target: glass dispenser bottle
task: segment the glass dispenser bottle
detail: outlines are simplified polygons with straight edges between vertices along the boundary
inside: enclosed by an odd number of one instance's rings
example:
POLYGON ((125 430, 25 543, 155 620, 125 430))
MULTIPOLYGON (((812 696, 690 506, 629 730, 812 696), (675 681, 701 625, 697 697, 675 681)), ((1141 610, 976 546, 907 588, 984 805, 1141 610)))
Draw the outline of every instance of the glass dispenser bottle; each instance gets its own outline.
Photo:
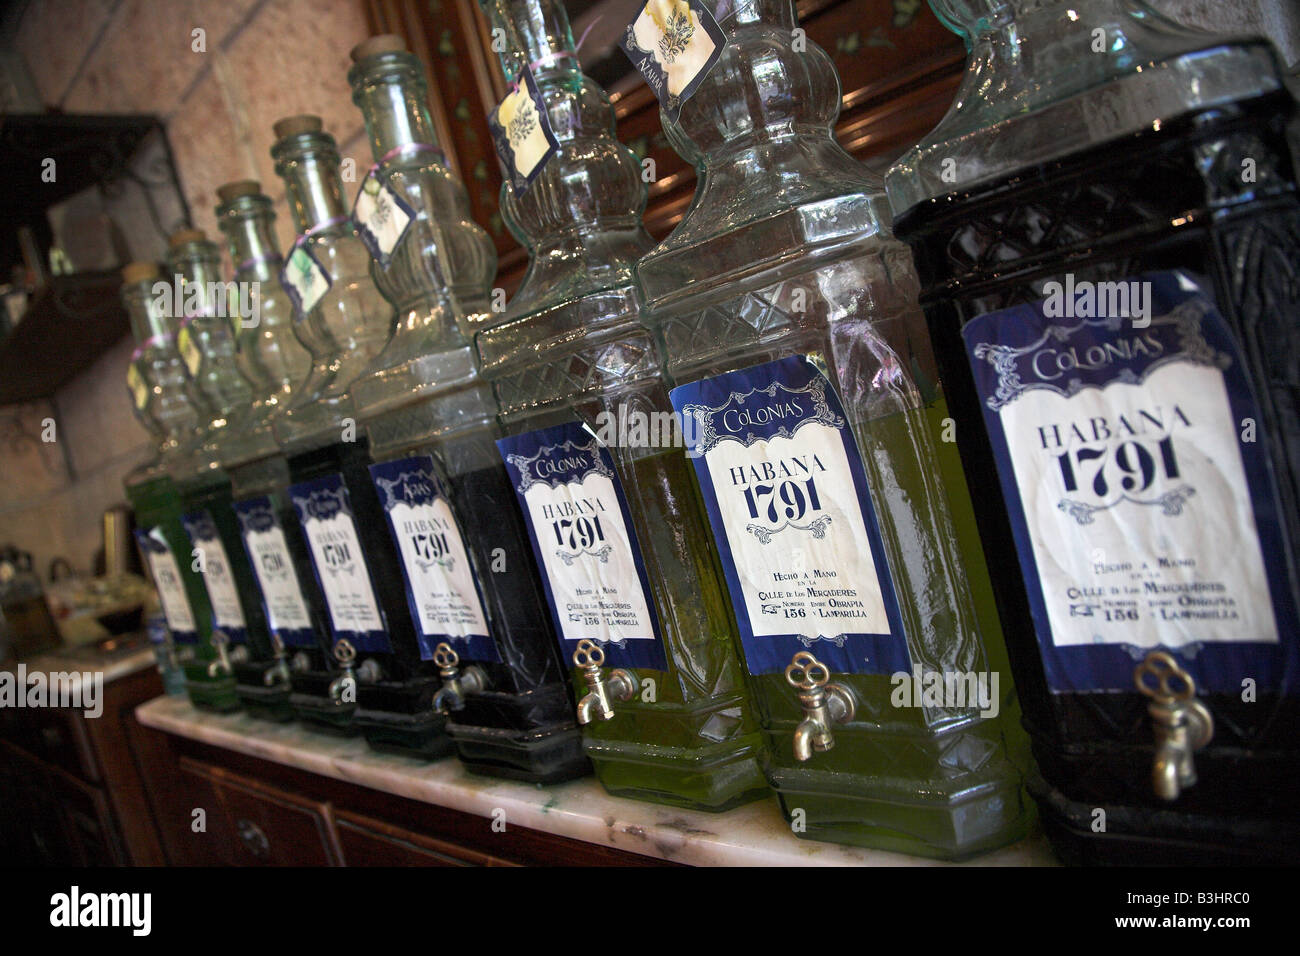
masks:
POLYGON ((965 571, 927 411, 936 380, 908 249, 893 238, 879 184, 836 143, 832 128, 840 106, 838 78, 827 54, 800 33, 792 0, 760 0, 736 5, 711 29, 707 10, 680 0, 691 33, 656 45, 654 22, 636 24, 632 51, 713 65, 695 78, 694 94, 660 111, 669 141, 699 172, 695 202, 670 236, 640 260, 637 269, 651 323, 664 343, 687 444, 727 576, 750 680, 769 750, 768 775, 798 836, 959 858, 1006 843, 1023 833, 1029 815, 1018 772, 1007 757, 998 667, 986 647, 965 571))
POLYGON ((717 812, 766 794, 760 766, 761 741, 743 687, 726 593, 686 460, 675 445, 661 354, 642 322, 632 265, 653 244, 641 222, 647 194, 635 157, 614 137, 614 113, 607 95, 580 70, 566 12, 558 0, 489 0, 482 4, 493 28, 504 32, 503 71, 513 81, 528 63, 559 147, 525 192, 503 187, 501 211, 512 232, 530 251, 529 268, 502 322, 478 333, 482 364, 496 391, 505 438, 498 443, 525 520, 564 658, 575 666, 579 722, 585 725, 585 747, 605 788, 614 794, 717 812))
POLYGON ((199 230, 186 229, 170 236, 167 266, 172 279, 173 307, 179 305, 183 317, 177 335, 178 350, 191 378, 205 424, 195 439, 181 448, 170 464, 182 505, 182 521, 190 541, 192 562, 207 591, 212 614, 212 642, 219 655, 213 671, 233 676, 239 698, 252 715, 276 720, 290 720, 286 688, 267 688, 263 679, 276 660, 255 585, 231 505, 230 481, 219 461, 223 447, 236 436, 247 434, 251 425, 252 388, 240 371, 237 356, 237 329, 251 319, 253 300, 222 281, 219 249, 199 230))
POLYGON ((128 384, 140 419, 159 440, 157 457, 129 472, 124 481, 126 494, 135 512, 138 542, 155 585, 185 678, 186 689, 195 706, 222 711, 238 709, 231 680, 208 672, 218 655, 211 644, 211 609, 202 579, 193 570, 190 559, 191 547, 182 522, 181 502, 167 465, 199 431, 198 404, 175 344, 175 322, 163 296, 155 295, 155 285, 170 291, 171 283, 162 281, 156 263, 137 262, 124 267, 122 297, 137 345, 128 370, 128 384))
MULTIPOLYGON (((496 405, 489 386, 480 378, 471 335, 488 314, 488 290, 496 268, 496 252, 486 232, 469 219, 466 191, 441 162, 428 113, 422 66, 397 37, 379 36, 357 46, 349 78, 366 123, 377 164, 361 195, 375 197, 370 207, 358 200, 358 229, 372 230, 373 278, 398 311, 396 332, 371 369, 351 387, 371 447, 373 487, 353 493, 384 525, 363 541, 376 573, 402 583, 416 633, 421 673, 440 682, 431 705, 442 714, 461 759, 472 772, 549 783, 590 772, 573 715, 570 693, 521 532, 511 512, 510 493, 496 451, 496 405), (386 229, 394 216, 408 219, 399 238, 386 229)), ((369 688, 361 687, 364 708, 369 688)))
POLYGON ((231 429, 219 446, 220 461, 231 482, 232 507, 269 636, 274 661, 261 674, 261 687, 242 681, 240 691, 245 700, 261 699, 265 710, 283 717, 292 717, 291 664, 308 671, 316 654, 316 666, 324 668, 322 654, 327 653, 320 595, 313 582, 300 581, 289 552, 296 550, 305 556, 300 529, 283 491, 288 483, 287 464, 272 435, 271 416, 282 413, 294 391, 304 381, 311 363, 310 355, 294 335, 292 302, 278 281, 282 262, 275 236, 272 203, 255 181, 240 181, 218 186, 217 220, 228 242, 235 269, 232 290, 252 313, 238 325, 237 358, 241 372, 254 391, 252 404, 239 427, 231 429))
POLYGON ((443 731, 443 719, 430 710, 438 677, 421 675, 415 637, 400 580, 374 565, 372 539, 387 533, 371 489, 369 448, 350 386, 386 346, 394 330, 394 311, 370 279, 371 257, 345 209, 339 155, 333 138, 322 131, 319 117, 297 115, 275 123, 276 142, 272 149, 278 174, 284 179, 298 235, 283 274, 294 298, 299 338, 312 351, 313 365, 306 383, 272 427, 287 459, 290 484, 288 490, 307 549, 307 566, 295 567, 300 579, 310 574, 323 594, 338 673, 295 672, 294 689, 315 687, 322 713, 351 711, 351 721, 366 733, 372 745, 428 756, 444 754, 452 748, 443 731))
POLYGON ((1300 530, 1300 362, 1300 289, 1294 280, 1300 237, 1294 145, 1285 136, 1296 110, 1267 42, 1220 39, 1173 24, 1137 0, 944 0, 931 6, 970 46, 967 72, 948 116, 886 178, 900 233, 915 248, 927 317, 950 393, 962 458, 972 483, 984 489, 979 516, 1041 778, 1031 784, 1051 838, 1068 861, 1199 863, 1294 859, 1300 848, 1295 806, 1300 792, 1300 631, 1295 547, 1300 530))

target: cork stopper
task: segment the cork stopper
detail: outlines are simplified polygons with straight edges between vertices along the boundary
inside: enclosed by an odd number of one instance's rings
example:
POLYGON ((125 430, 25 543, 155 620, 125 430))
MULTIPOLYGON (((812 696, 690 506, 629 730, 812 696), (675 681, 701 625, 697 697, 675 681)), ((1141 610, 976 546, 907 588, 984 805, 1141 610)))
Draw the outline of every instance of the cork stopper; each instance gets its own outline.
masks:
POLYGON ((303 133, 312 133, 321 132, 323 125, 320 116, 301 114, 280 119, 273 124, 273 131, 276 139, 280 140, 303 133))
POLYGON ((218 187, 216 191, 218 197, 222 203, 228 203, 240 197, 260 194, 260 183, 252 180, 242 180, 224 184, 218 187))
POLYGON ((128 285, 143 281, 155 279, 160 275, 158 266, 155 262, 138 261, 127 264, 121 271, 123 283, 128 285))
POLYGON ((402 37, 391 34, 385 34, 372 37, 355 46, 350 52, 350 56, 353 62, 357 62, 368 57, 391 52, 407 52, 406 43, 402 37))
POLYGON ((191 228, 186 228, 177 231, 168 237, 168 243, 170 248, 175 248, 190 242, 201 242, 206 240, 206 235, 203 230, 191 228))

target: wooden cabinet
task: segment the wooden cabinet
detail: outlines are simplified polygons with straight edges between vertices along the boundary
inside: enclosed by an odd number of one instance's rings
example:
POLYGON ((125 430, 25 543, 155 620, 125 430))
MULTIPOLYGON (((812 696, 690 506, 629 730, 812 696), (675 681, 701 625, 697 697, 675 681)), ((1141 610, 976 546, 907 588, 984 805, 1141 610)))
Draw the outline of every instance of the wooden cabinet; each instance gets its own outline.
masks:
POLYGON ((231 865, 323 866, 338 863, 339 857, 328 804, 308 799, 212 765, 185 758, 179 761, 180 771, 201 781, 213 799, 208 807, 190 808, 193 823, 193 809, 204 809, 207 826, 215 826, 222 839, 212 842, 222 862, 231 865))
POLYGON ((166 863, 144 792, 144 785, 128 741, 135 723, 134 708, 163 691, 158 673, 152 667, 104 684, 101 714, 92 718, 80 710, 60 708, 0 709, 0 849, 7 864, 65 866, 155 865, 166 863))
POLYGON ((381 866, 670 865, 656 859, 511 825, 501 833, 489 818, 437 806, 332 779, 141 726, 137 746, 147 755, 148 789, 167 857, 180 865, 254 866, 381 866))

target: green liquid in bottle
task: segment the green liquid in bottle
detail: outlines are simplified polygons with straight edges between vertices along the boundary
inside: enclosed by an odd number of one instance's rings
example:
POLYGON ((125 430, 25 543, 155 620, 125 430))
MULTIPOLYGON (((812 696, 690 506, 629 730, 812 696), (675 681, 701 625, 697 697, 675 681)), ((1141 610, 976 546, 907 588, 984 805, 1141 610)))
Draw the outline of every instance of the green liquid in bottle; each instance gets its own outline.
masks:
POLYGON ((197 629, 198 641, 194 648, 193 659, 183 662, 187 693, 196 707, 223 713, 239 709, 234 677, 210 673, 209 666, 218 656, 210 642, 212 614, 207 592, 201 576, 193 570, 190 541, 181 522, 182 506, 175 484, 168 475, 158 474, 127 486, 127 495, 135 511, 138 527, 147 530, 156 528, 166 541, 173 554, 197 629))
MULTIPOLYGON (((796 835, 939 858, 963 858, 1003 845, 1024 835, 1033 812, 1020 783, 1028 752, 993 599, 955 446, 940 439, 948 410, 941 397, 921 409, 887 415, 854 429, 878 514, 946 514, 974 601, 954 606, 946 600, 904 610, 913 664, 947 675, 986 675, 991 715, 984 719, 977 703, 963 709, 916 706, 916 695, 902 697, 894 675, 834 673, 831 680, 849 687, 857 698, 854 721, 833 726, 834 749, 801 763, 794 756, 794 733, 804 716, 796 693, 782 673, 750 676, 753 698, 762 715, 769 752, 768 773, 796 835), (935 440, 916 454, 895 454, 927 431, 935 440)), ((881 521, 881 531, 890 555, 902 554, 910 537, 897 521, 881 521)), ((897 585, 912 570, 928 567, 927 556, 915 554, 890 564, 897 585)), ((923 581, 906 589, 924 599, 923 581)))
MULTIPOLYGON (((743 679, 735 653, 733 619, 719 564, 688 462, 677 448, 618 463, 624 491, 637 506, 632 514, 661 627, 669 670, 632 669, 640 688, 633 700, 616 704, 613 720, 595 720, 585 726, 585 748, 604 787, 612 794, 699 810, 722 811, 765 796, 769 791, 760 766, 761 740, 744 699, 743 679)), ((588 692, 584 680, 574 677, 579 700, 588 692)))

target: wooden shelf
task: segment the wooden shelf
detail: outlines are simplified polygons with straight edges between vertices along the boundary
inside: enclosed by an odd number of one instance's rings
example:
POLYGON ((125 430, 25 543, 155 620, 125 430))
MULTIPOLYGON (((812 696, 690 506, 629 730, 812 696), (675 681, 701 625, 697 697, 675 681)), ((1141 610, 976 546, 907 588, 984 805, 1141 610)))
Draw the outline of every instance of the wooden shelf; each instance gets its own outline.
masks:
POLYGON ((115 270, 104 272, 89 272, 51 277, 47 285, 36 292, 23 317, 0 342, 0 405, 34 400, 50 396, 62 385, 88 366, 129 333, 129 320, 119 298, 120 274, 115 270))

